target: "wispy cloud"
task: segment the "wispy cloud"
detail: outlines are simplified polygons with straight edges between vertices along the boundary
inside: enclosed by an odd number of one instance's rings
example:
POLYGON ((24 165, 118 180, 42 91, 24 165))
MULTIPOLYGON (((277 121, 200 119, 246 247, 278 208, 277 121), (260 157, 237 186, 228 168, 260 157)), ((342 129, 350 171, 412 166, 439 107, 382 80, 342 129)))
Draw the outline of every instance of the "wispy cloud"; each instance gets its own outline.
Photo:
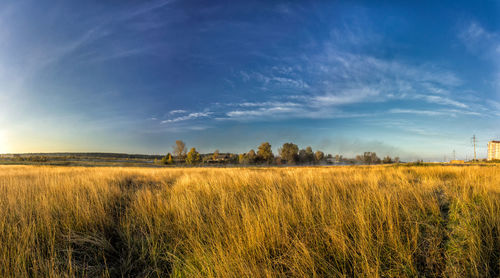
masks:
POLYGON ((464 29, 459 32, 458 36, 462 41, 469 51, 476 54, 483 55, 488 55, 494 53, 500 45, 498 41, 499 37, 498 33, 488 31, 483 28, 479 23, 475 22, 470 22, 464 29))
POLYGON ((418 94, 413 97, 416 99, 421 99, 426 101, 427 102, 431 103, 444 105, 453 106, 460 108, 468 108, 468 105, 467 105, 463 103, 449 98, 436 95, 420 95, 418 94))
POLYGON ((486 77, 491 80, 491 84, 498 90, 500 87, 500 32, 497 32, 486 30, 480 23, 472 21, 464 29, 459 32, 458 37, 469 52, 479 57, 485 61, 491 62, 496 69, 492 76, 486 77))
POLYGON ((287 102, 271 101, 267 101, 265 102, 251 102, 233 103, 228 105, 232 106, 249 107, 277 107, 275 106, 284 107, 296 107, 301 106, 301 104, 293 102, 287 102))
POLYGON ((230 111, 226 113, 227 116, 231 118, 244 118, 248 119, 249 118, 274 116, 272 117, 278 116, 281 114, 287 114, 293 112, 298 112, 298 110, 294 108, 290 107, 288 107, 274 106, 276 107, 259 108, 255 110, 240 110, 230 111))
MULTIPOLYGON (((464 82, 455 72, 433 62, 421 62, 417 64, 401 59, 383 57, 371 52, 362 52, 363 46, 380 43, 384 38, 376 34, 366 34, 363 28, 348 28, 349 40, 338 43, 343 31, 331 31, 331 40, 320 43, 316 51, 299 56, 267 58, 271 64, 249 70, 242 69, 235 71, 233 84, 243 83, 246 89, 255 92, 255 100, 217 104, 217 112, 211 119, 221 120, 264 121, 294 119, 330 119, 342 117, 354 117, 390 113, 451 117, 459 115, 468 116, 483 116, 477 109, 481 100, 464 100, 459 93, 464 82), (362 113, 356 112, 361 105, 368 103, 386 103, 393 101, 411 104, 412 109, 391 109, 384 111, 365 107, 362 113)), ((480 30, 470 30, 470 36, 480 36, 485 34, 480 30)), ((178 118, 178 122, 199 118, 187 115, 178 118)), ((177 121, 175 118, 168 121, 177 121)))
POLYGON ((455 117, 460 114, 466 115, 477 116, 481 116, 481 114, 477 112, 470 111, 464 110, 451 109, 431 110, 406 109, 402 109, 394 108, 396 109, 391 109, 390 108, 389 113, 403 114, 412 114, 430 116, 446 116, 455 117))
POLYGON ((388 111, 390 112, 388 113, 407 114, 413 114, 431 116, 446 115, 450 115, 440 111, 426 110, 407 109, 392 109, 388 111))
POLYGON ((453 72, 431 63, 415 65, 397 59, 384 59, 371 55, 351 52, 344 44, 340 46, 334 43, 326 43, 320 52, 294 58, 294 66, 287 66, 291 61, 287 59, 284 65, 276 64, 260 72, 240 72, 241 79, 247 83, 254 81, 261 82, 261 87, 268 91, 272 91, 277 89, 288 90, 293 94, 300 95, 308 94, 310 98, 310 103, 323 106, 335 106, 369 102, 380 102, 395 99, 404 99, 413 100, 418 98, 429 103, 455 107, 466 108, 467 105, 453 98, 449 92, 464 84, 462 80, 453 72), (315 80, 312 84, 310 80, 315 80))
POLYGON ((164 48, 165 44, 152 40, 146 46, 137 42, 136 35, 154 31, 159 28, 171 23, 171 19, 175 19, 175 16, 171 15, 168 20, 157 14, 176 1, 170 0, 161 0, 159 1, 149 1, 115 10, 111 16, 108 14, 99 14, 93 17, 86 18, 86 24, 91 25, 100 30, 105 34, 96 43, 99 45, 100 51, 89 51, 80 53, 80 62, 90 64, 95 63, 106 62, 111 60, 143 55, 156 55, 159 53, 165 53, 165 51, 159 51, 159 49, 164 48), (120 40, 121 44, 110 44, 105 40, 120 40), (128 32, 123 32, 124 27, 128 32))
POLYGON ((176 110, 173 110, 168 113, 172 115, 176 114, 180 114, 187 113, 187 111, 185 110, 180 109, 176 110))
POLYGON ((213 113, 211 112, 194 112, 196 113, 191 113, 185 116, 182 116, 171 119, 169 119, 161 121, 162 124, 170 123, 174 123, 184 121, 196 119, 200 118, 204 118, 208 117, 213 113))
POLYGON ((344 90, 338 93, 329 93, 322 95, 318 95, 311 98, 311 103, 315 106, 334 106, 350 104, 364 102, 371 102, 379 100, 380 91, 376 89, 365 87, 357 89, 352 89, 344 90))
POLYGON ((116 18, 116 20, 123 21, 125 21, 133 19, 137 17, 142 16, 151 12, 157 9, 164 8, 162 7, 168 6, 166 5, 176 2, 173 0, 160 0, 156 1, 144 2, 140 5, 133 8, 121 11, 119 15, 116 18))
POLYGON ((302 119, 324 119, 347 118, 351 118, 368 116, 370 114, 364 113, 343 111, 341 109, 329 106, 325 107, 318 107, 313 104, 305 102, 300 104, 296 103, 290 103, 284 102, 282 106, 279 102, 271 104, 269 103, 263 106, 246 106, 240 107, 246 109, 241 109, 231 110, 215 119, 220 120, 255 121, 272 121, 279 120, 302 119), (287 104, 294 104, 292 105, 285 105, 287 104))
POLYGON ((249 82, 251 81, 260 83, 262 87, 270 89, 275 88, 285 88, 302 89, 306 89, 310 88, 309 84, 302 79, 297 76, 291 76, 290 73, 292 72, 283 71, 284 67, 272 67, 264 73, 258 72, 252 72, 240 71, 241 79, 245 82, 249 82))

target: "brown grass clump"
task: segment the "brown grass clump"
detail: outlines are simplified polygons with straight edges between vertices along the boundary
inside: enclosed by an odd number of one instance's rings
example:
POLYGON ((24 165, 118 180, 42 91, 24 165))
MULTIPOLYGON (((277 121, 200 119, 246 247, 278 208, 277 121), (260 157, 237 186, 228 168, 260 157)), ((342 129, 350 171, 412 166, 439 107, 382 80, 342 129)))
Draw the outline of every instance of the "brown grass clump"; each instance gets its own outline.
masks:
POLYGON ((185 277, 272 277, 276 276, 357 277, 498 277, 500 273, 500 167, 490 167, 394 167, 390 166, 347 167, 188 169, 104 168, 1 166, 0 171, 0 277, 52 277, 56 276, 113 277, 131 276, 148 277, 180 276, 185 277))

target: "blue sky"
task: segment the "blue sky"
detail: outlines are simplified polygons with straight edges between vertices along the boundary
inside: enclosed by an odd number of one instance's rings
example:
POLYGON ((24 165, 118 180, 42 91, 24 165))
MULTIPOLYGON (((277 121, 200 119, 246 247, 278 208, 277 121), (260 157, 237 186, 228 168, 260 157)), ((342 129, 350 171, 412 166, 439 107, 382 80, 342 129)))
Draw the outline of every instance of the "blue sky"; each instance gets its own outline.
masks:
POLYGON ((457 158, 471 157, 473 150, 469 139, 475 134, 478 138, 478 155, 485 157, 487 140, 500 138, 500 1, 416 1, 412 4, 395 1, 282 1, 226 1, 22 1, 3 1, 0 5, 0 152, 100 151, 156 154, 168 152, 177 138, 207 153, 214 150, 244 152, 268 140, 276 151, 278 146, 289 141, 329 153, 350 156, 367 151, 410 159, 441 160, 456 150, 457 158))

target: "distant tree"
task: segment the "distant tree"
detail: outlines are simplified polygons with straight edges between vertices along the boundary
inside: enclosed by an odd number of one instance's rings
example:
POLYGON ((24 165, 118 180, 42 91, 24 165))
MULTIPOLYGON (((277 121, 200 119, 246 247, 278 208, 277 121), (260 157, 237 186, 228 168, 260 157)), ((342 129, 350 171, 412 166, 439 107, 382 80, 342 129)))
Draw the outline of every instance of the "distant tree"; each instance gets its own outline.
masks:
POLYGON ((318 150, 318 151, 315 152, 315 160, 317 163, 321 163, 324 159, 325 156, 323 152, 318 150))
POLYGON ((298 153, 298 162, 302 164, 305 164, 307 161, 307 157, 305 149, 300 149, 298 153))
POLYGON ((246 163, 245 158, 245 154, 239 154, 238 157, 238 163, 243 164, 245 164, 246 163))
POLYGON ((217 160, 219 155, 219 151, 220 150, 216 149, 213 154, 212 157, 213 160, 217 160))
POLYGON ((166 165, 167 163, 167 159, 169 159, 165 156, 163 157, 162 158, 160 161, 161 166, 162 165, 166 165))
POLYGON ((279 150, 280 157, 284 160, 289 164, 294 164, 297 162, 298 158, 298 152, 299 150, 297 145, 292 143, 284 143, 282 147, 279 150))
POLYGON ((201 157, 199 153, 198 153, 194 147, 187 153, 186 163, 191 165, 196 164, 200 162, 201 162, 201 157))
POLYGON ((299 151, 299 160, 301 163, 308 164, 312 163, 314 160, 314 154, 311 147, 309 146, 305 148, 307 149, 303 149, 299 151))
POLYGON ((209 163, 209 161, 212 161, 212 156, 210 155, 201 155, 202 164, 203 163, 209 163))
POLYGON ((238 163, 239 161, 239 156, 236 154, 232 154, 232 152, 229 156, 229 163, 234 164, 238 163))
POLYGON ((181 159, 185 157, 186 153, 186 147, 185 143, 181 140, 177 140, 175 143, 175 145, 173 147, 173 154, 179 158, 181 159))
POLYGON ((343 156, 338 154, 336 155, 335 156, 335 161, 338 162, 342 162, 343 160, 343 156))
POLYGON ((400 158, 399 157, 395 157, 394 159, 394 163, 400 163, 400 158))
POLYGON ((358 155, 356 155, 355 160, 356 162, 360 163, 364 163, 365 161, 365 160, 364 156, 358 155))
POLYGON ((256 162, 257 156, 256 152, 252 149, 246 154, 247 159, 247 163, 252 164, 256 162))
POLYGON ((169 153, 163 157, 162 158, 159 163, 163 165, 166 165, 173 164, 173 160, 171 154, 169 153))
POLYGON ((377 156, 375 152, 365 152, 363 156, 363 162, 367 164, 377 164, 381 162, 381 161, 377 156))
POLYGON ((308 148, 307 146, 305 150, 306 152, 306 162, 309 163, 313 163, 315 159, 314 151, 313 153, 312 147, 308 146, 308 148))
POLYGON ((327 164, 331 164, 335 162, 334 160, 334 156, 331 154, 326 154, 324 160, 325 160, 327 164))
POLYGON ((385 164, 389 164, 393 162, 390 156, 387 156, 381 161, 385 164))
POLYGON ((272 152, 271 146, 268 142, 264 142, 258 147, 257 156, 258 160, 265 163, 270 164, 273 160, 274 156, 272 152))

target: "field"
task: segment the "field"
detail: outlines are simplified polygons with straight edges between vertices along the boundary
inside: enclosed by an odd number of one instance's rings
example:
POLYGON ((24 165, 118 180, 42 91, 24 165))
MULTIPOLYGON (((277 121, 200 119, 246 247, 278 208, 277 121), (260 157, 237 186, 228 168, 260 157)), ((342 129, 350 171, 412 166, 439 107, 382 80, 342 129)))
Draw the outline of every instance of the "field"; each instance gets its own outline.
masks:
POLYGON ((163 277, 168 275, 182 277, 269 277, 273 276, 306 277, 378 277, 500 277, 500 167, 454 166, 409 167, 403 166, 308 167, 282 168, 112 168, 29 166, 0 166, 0 277, 7 277, 102 277, 163 277))

